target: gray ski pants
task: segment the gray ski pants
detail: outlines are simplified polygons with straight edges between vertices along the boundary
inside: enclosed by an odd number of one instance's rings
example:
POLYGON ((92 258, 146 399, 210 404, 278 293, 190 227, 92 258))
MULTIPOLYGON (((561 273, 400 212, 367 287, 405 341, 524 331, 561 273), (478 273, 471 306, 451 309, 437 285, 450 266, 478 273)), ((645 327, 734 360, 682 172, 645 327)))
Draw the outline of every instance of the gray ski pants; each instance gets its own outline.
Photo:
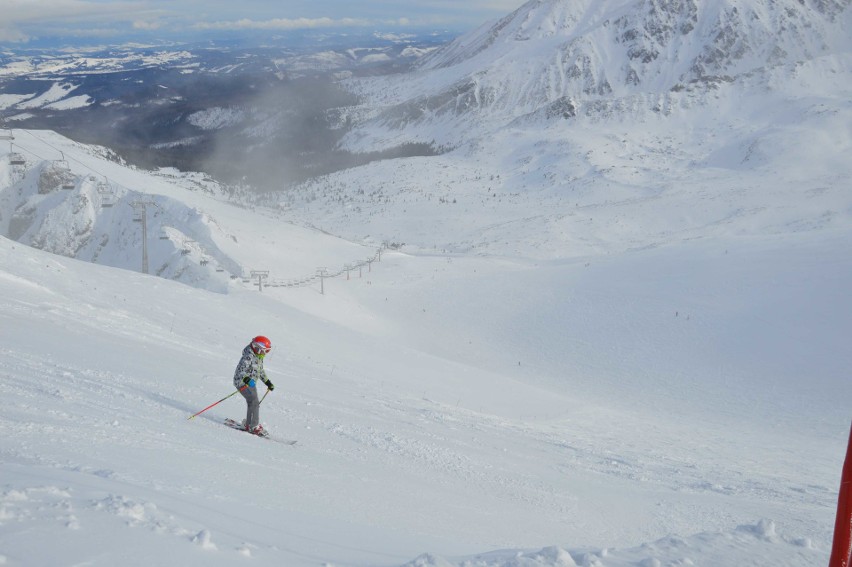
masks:
POLYGON ((254 429, 259 423, 259 401, 256 387, 248 387, 240 391, 240 392, 246 400, 247 404, 246 426, 250 430, 254 429))

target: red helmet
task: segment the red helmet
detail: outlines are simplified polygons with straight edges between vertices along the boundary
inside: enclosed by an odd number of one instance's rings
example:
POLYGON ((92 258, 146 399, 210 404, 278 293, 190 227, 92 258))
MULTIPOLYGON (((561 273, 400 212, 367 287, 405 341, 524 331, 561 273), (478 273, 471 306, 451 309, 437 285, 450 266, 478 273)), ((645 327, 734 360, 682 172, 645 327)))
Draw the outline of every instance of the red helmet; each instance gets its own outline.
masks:
POLYGON ((252 351, 256 354, 262 354, 264 355, 270 352, 272 347, 271 342, 267 337, 263 336, 257 336, 252 339, 251 345, 252 351))

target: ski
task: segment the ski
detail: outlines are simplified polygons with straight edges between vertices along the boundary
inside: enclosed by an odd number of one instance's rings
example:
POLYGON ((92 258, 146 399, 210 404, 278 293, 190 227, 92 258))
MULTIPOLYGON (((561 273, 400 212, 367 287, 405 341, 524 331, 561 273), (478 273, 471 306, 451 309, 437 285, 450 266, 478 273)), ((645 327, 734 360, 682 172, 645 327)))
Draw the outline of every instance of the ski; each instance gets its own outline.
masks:
POLYGON ((259 434, 252 433, 246 430, 243 425, 239 422, 230 418, 226 418, 224 422, 225 425, 234 429, 248 433, 266 439, 291 446, 296 444, 298 440, 281 439, 270 435, 268 431, 264 431, 259 434))
MULTIPOLYGON (((226 418, 224 422, 225 425, 234 429, 245 432, 250 433, 243 425, 243 424, 235 420, 228 418, 226 418)), ((254 435, 261 437, 268 437, 268 432, 264 431, 260 433, 251 433, 254 435)))

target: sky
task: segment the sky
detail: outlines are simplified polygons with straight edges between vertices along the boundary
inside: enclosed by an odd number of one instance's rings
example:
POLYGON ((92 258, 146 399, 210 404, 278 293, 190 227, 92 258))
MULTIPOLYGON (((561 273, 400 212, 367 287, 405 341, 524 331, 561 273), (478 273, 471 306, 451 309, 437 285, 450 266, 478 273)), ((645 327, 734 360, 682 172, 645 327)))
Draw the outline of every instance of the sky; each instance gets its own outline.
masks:
POLYGON ((492 19, 505 15, 523 4, 523 0, 472 0, 465 2, 446 0, 368 0, 356 3, 349 0, 289 0, 285 3, 260 0, 118 0, 0 0, 0 45, 11 47, 50 43, 67 45, 114 44, 130 41, 168 41, 266 33, 284 33, 304 30, 341 29, 388 31, 431 27, 464 32, 492 19))

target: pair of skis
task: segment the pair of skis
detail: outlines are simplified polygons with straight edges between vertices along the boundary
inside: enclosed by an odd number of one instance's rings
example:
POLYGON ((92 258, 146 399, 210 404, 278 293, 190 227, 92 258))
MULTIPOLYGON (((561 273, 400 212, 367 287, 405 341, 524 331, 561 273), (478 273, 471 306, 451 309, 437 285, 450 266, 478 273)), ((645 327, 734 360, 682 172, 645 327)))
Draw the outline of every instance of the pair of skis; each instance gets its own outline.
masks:
POLYGON ((224 422, 225 425, 234 429, 249 433, 268 440, 292 446, 296 444, 298 440, 289 440, 271 436, 268 432, 264 430, 260 433, 253 433, 246 430, 242 423, 227 417, 224 422))
MULTIPOLYGON (((244 385, 237 390, 226 396, 220 400, 212 404, 187 418, 190 420, 222 402, 239 392, 241 392, 246 389, 249 385, 244 385)), ((259 433, 253 433, 257 436, 284 444, 291 445, 295 445, 298 441, 292 440, 282 439, 270 436, 268 432, 262 431, 259 433)), ((252 433, 246 430, 242 423, 226 417, 224 424, 229 427, 242 431, 252 433)), ((260 401, 262 404, 262 402, 271 390, 268 389, 260 401)))

